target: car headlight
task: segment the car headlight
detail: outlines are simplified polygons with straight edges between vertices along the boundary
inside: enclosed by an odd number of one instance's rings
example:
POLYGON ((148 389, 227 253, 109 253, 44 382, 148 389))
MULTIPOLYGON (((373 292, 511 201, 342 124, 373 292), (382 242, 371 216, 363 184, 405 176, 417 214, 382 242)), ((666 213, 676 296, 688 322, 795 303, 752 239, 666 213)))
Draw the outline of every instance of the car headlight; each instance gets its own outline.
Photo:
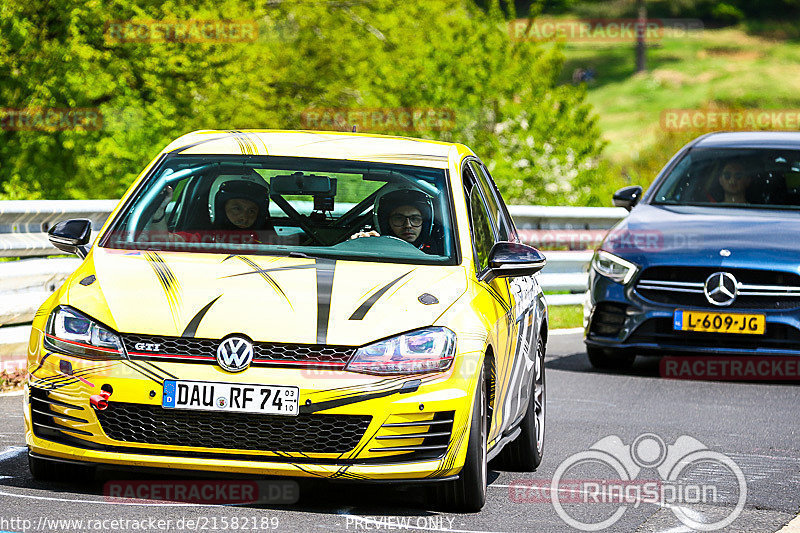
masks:
POLYGON ((592 268, 598 273, 619 283, 626 284, 631 280, 638 270, 638 266, 617 256, 605 251, 598 251, 594 256, 592 262, 592 268))
POLYGON ((456 336, 454 332, 444 327, 431 327, 410 332, 393 337, 359 348, 345 368, 350 371, 373 374, 408 374, 445 371, 450 367, 455 356, 456 336))
POLYGON ((92 359, 111 359, 120 358, 125 356, 119 335, 87 316, 71 308, 59 306, 53 311, 48 319, 45 334, 45 346, 50 349, 69 354, 92 359))

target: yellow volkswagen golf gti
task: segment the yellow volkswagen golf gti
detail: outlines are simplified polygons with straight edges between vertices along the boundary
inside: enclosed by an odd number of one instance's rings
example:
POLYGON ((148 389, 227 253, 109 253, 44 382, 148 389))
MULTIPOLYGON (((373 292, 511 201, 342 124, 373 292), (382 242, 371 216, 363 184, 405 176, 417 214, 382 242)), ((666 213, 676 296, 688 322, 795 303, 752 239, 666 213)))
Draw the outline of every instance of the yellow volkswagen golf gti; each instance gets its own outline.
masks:
POLYGON ((484 164, 464 145, 385 136, 322 132, 262 131, 201 131, 182 136, 165 148, 134 182, 90 246, 91 222, 77 219, 60 222, 49 231, 53 245, 84 258, 80 267, 36 312, 29 345, 25 416, 30 469, 36 479, 65 479, 99 466, 168 468, 259 475, 311 477, 371 482, 430 483, 441 507, 456 510, 479 510, 485 503, 488 460, 500 468, 531 471, 539 465, 543 452, 545 396, 544 359, 548 312, 535 274, 545 265, 544 255, 520 242, 512 220, 484 164))

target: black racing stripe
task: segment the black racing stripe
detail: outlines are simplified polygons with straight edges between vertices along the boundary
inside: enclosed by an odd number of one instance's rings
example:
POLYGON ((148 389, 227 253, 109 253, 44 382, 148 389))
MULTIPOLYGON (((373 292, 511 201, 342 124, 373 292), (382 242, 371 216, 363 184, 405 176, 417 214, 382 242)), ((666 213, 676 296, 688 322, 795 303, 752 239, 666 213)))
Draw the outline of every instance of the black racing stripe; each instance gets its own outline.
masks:
POLYGON ((181 334, 181 337, 194 337, 201 322, 205 315, 210 309, 213 305, 221 296, 222 296, 221 294, 207 304, 201 309, 198 312, 192 319, 181 334))
POLYGON ((181 303, 180 292, 180 284, 172 271, 161 256, 155 252, 145 252, 144 255, 153 269, 163 288, 174 319, 176 323, 180 315, 180 307, 181 303))
POLYGON ((317 268, 317 265, 311 264, 305 265, 298 265, 278 267, 263 269, 265 268, 259 268, 256 270, 225 276, 224 275, 221 279, 241 276, 266 273, 280 271, 293 270, 308 269, 312 269, 317 268))
MULTIPOLYGON (((370 387, 372 391, 384 390, 388 387, 392 387, 401 381, 405 381, 408 376, 398 376, 398 377, 383 379, 375 383, 370 387)), ((347 395, 346 391, 353 390, 360 391, 364 389, 363 385, 352 385, 352 386, 328 389, 323 389, 315 391, 316 393, 335 392, 343 392, 342 397, 346 397, 347 395)))
POLYGON ((403 278, 413 271, 409 271, 390 282, 374 293, 365 301, 362 304, 350 317, 349 320, 362 320, 367 313, 380 297, 384 295, 386 292, 403 278))
POLYGON ((258 149, 256 143, 252 139, 250 133, 237 130, 237 132, 241 137, 246 144, 250 147, 250 153, 254 155, 258 155, 258 149))
POLYGON ((137 362, 133 361, 126 361, 125 363, 128 367, 154 382, 163 385, 164 379, 159 376, 150 370, 145 368, 140 367, 137 362))
POLYGON ((507 314, 511 309, 511 307, 501 296, 494 288, 487 284, 483 285, 487 290, 501 305, 507 314))
POLYGON ((61 373, 50 376, 44 378, 40 378, 40 382, 44 382, 53 384, 56 383, 69 380, 76 376, 84 377, 85 376, 114 365, 105 365, 101 364, 82 369, 74 372, 71 374, 67 374, 61 373))
POLYGON ((236 257, 249 266, 255 271, 259 271, 262 277, 276 292, 280 294, 293 310, 293 307, 286 294, 274 278, 265 272, 261 271, 261 267, 252 260, 246 257, 240 256, 236 257))
POLYGON ((153 369, 156 374, 160 373, 169 378, 174 379, 178 379, 178 377, 164 370, 150 361, 142 361, 142 363, 153 369))
POLYGON ((188 145, 174 149, 169 153, 173 154, 179 154, 185 150, 187 150, 205 143, 211 142, 223 139, 227 137, 222 136, 220 137, 215 137, 210 139, 206 139, 192 143, 188 145))
POLYGON ((402 388, 390 389, 392 390, 364 394, 338 399, 325 401, 317 403, 308 404, 300 406, 300 414, 312 413, 361 402, 373 399, 389 396, 400 392, 402 388))
POLYGON ((71 378, 63 382, 55 383, 57 384, 49 383, 45 384, 44 389, 50 391, 55 390, 80 382, 77 378, 71 378))
POLYGON ((228 130, 228 133, 230 133, 239 146, 241 154, 245 155, 246 154, 245 149, 241 141, 238 136, 234 130, 228 130))
POLYGON ((41 369, 44 363, 49 356, 52 355, 52 351, 45 354, 45 355, 42 359, 37 367, 28 374, 32 375, 40 369, 41 369))
POLYGON ((334 274, 336 260, 317 258, 316 263, 317 293, 317 344, 326 344, 330 312, 330 308, 334 274))

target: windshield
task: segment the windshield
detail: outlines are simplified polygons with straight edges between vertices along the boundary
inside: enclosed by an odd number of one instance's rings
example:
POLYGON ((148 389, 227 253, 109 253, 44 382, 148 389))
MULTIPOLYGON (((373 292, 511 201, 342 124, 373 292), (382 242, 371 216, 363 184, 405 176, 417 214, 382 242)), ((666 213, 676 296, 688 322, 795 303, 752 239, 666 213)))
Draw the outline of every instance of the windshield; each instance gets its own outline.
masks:
POLYGON ((691 150, 674 168, 662 183, 653 197, 652 203, 657 204, 793 209, 800 209, 800 151, 783 149, 709 149, 697 148, 691 150))
POLYGON ((104 247, 144 250, 167 250, 236 254, 286 255, 397 262, 455 264, 456 260, 447 172, 442 169, 390 164, 289 157, 216 156, 174 156, 165 160, 140 187, 99 243, 104 247))

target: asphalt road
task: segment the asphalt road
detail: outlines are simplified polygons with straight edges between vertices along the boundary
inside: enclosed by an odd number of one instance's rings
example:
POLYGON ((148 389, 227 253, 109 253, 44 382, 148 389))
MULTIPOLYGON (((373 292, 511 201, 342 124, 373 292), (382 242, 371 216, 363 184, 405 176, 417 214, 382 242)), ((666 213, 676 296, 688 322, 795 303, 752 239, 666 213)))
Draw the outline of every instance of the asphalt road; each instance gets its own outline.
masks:
MULTIPOLYGON (((480 514, 443 514, 432 509, 425 489, 328 483, 300 484, 300 501, 291 505, 267 504, 232 506, 116 501, 104 497, 104 482, 131 478, 130 474, 108 472, 97 481, 77 480, 75 484, 43 484, 31 480, 24 445, 20 396, 0 396, 0 531, 223 531, 266 530, 289 531, 439 531, 468 532, 575 531, 563 518, 594 524, 620 513, 620 519, 602 531, 691 532, 677 517, 682 509, 690 523, 714 522, 733 515, 742 489, 735 470, 742 472, 746 493, 742 510, 725 531, 776 531, 796 516, 800 507, 800 398, 796 384, 745 383, 665 380, 659 377, 658 360, 638 360, 632 371, 623 374, 597 372, 590 368, 578 333, 550 337, 547 362, 547 426, 544 462, 536 473, 491 472, 487 504, 480 514), (709 497, 697 503, 696 493, 686 492, 683 506, 655 503, 638 492, 621 508, 618 500, 604 500, 596 487, 597 480, 638 480, 638 489, 646 482, 673 479, 654 468, 664 462, 654 444, 674 445, 683 488, 693 483, 709 497), (588 452, 599 440, 615 435, 637 452, 638 464, 643 467, 636 475, 615 473, 606 461, 564 463, 575 454, 588 452), (565 496, 560 515, 545 488, 558 473, 564 483, 557 485, 565 496), (684 436, 696 439, 695 453, 705 453, 704 460, 691 462, 684 436), (581 480, 595 482, 594 489, 576 483, 581 480)), ((175 480, 179 475, 158 478, 151 475, 140 479, 175 480)))

